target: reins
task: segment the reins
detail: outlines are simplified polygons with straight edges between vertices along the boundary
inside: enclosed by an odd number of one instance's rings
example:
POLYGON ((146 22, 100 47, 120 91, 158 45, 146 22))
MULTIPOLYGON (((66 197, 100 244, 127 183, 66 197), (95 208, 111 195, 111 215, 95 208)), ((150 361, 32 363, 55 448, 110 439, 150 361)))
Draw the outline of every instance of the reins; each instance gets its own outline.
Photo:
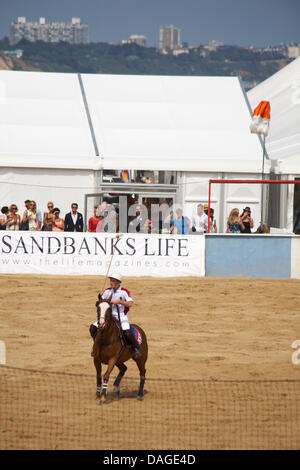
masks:
MULTIPOLYGON (((109 341, 106 342, 102 341, 102 335, 101 335, 99 343, 100 347, 103 346, 107 346, 118 342, 121 341, 120 335, 118 334, 117 338, 113 340, 109 341)), ((101 307, 97 306, 97 319, 98 327, 100 324, 100 308, 101 307)), ((111 313, 111 323, 117 327, 118 328, 116 323, 111 313)), ((124 342, 124 340, 122 334, 121 335, 121 336, 124 342)), ((120 328, 120 332, 121 334, 121 330, 120 328)), ((122 347, 121 352, 123 349, 122 347)))

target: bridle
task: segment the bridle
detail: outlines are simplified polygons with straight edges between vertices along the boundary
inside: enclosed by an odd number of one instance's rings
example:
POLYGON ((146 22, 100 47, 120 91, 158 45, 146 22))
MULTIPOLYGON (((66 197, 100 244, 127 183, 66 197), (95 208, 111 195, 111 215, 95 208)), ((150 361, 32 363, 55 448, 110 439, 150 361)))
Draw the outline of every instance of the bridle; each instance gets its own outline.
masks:
POLYGON ((111 302, 108 300, 102 300, 101 302, 100 300, 97 306, 97 320, 99 328, 104 329, 106 325, 106 321, 105 319, 107 310, 110 309, 111 309, 111 302), (106 304, 106 309, 105 307, 106 304))
MULTIPOLYGON (((97 317, 98 327, 101 331, 105 332, 106 327, 110 324, 114 325, 115 321, 113 318, 110 310, 110 313, 112 321, 108 323, 105 319, 107 313, 109 309, 111 310, 111 304, 110 299, 106 300, 102 299, 104 300, 100 300, 97 306, 97 317), (106 303, 108 307, 104 308, 106 303)), ((118 335, 117 338, 113 340, 105 342, 104 342, 102 337, 100 340, 100 346, 107 346, 114 343, 119 342, 120 342, 120 339, 118 335)))

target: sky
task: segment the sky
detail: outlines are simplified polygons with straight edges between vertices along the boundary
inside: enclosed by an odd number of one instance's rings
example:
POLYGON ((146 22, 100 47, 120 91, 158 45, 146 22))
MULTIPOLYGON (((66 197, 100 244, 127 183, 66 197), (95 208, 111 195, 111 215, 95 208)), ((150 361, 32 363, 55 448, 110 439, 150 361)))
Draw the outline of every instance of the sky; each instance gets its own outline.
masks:
POLYGON ((89 24, 90 38, 91 42, 106 42, 117 44, 127 39, 133 34, 139 34, 147 37, 147 46, 159 47, 159 27, 172 24, 181 29, 181 40, 191 45, 206 44, 214 39, 228 45, 246 46, 253 45, 259 47, 295 42, 300 44, 300 0, 0 0, 0 37, 9 36, 10 23, 16 20, 18 16, 25 16, 28 21, 36 21, 41 17, 45 17, 47 22, 56 21, 70 22, 72 17, 81 17, 81 22, 89 24))

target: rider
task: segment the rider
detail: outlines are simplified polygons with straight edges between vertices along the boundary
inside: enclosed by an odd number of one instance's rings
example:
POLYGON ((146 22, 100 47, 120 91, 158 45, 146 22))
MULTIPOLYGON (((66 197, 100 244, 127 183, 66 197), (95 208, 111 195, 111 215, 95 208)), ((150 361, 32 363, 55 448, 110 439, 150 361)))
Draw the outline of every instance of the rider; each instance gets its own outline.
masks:
MULTIPOLYGON (((133 357, 135 359, 141 356, 140 344, 138 342, 133 332, 130 328, 130 322, 129 324, 128 314, 129 310, 133 304, 133 300, 130 295, 129 291, 121 287, 122 279, 122 274, 114 272, 109 276, 110 282, 110 287, 105 290, 102 295, 102 299, 109 299, 111 296, 112 312, 113 316, 120 322, 120 326, 123 334, 126 340, 133 346, 135 353, 133 357)), ((96 337, 91 333, 94 338, 96 337)), ((97 326, 94 323, 93 326, 97 326)))

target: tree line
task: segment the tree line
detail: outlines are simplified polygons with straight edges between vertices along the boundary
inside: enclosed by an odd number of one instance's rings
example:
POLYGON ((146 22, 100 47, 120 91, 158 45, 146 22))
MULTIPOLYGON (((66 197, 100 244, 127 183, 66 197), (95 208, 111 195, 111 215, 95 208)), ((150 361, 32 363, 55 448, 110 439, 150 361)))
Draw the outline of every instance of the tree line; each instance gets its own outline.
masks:
MULTIPOLYGON (((187 53, 176 56, 170 54, 166 55, 162 54, 155 47, 142 47, 136 44, 113 45, 108 43, 96 43, 72 45, 65 42, 55 43, 46 43, 42 41, 30 42, 23 39, 16 45, 10 47, 8 38, 3 38, 0 42, 0 51, 19 49, 23 51, 22 61, 31 69, 50 72, 75 73, 136 74, 161 75, 174 75, 239 76, 246 81, 261 81, 267 78, 289 62, 282 54, 271 52, 260 53, 252 50, 236 46, 222 46, 214 51, 209 51, 202 46, 192 49, 187 53)), ((14 61, 14 68, 18 70, 18 61, 14 61)))

